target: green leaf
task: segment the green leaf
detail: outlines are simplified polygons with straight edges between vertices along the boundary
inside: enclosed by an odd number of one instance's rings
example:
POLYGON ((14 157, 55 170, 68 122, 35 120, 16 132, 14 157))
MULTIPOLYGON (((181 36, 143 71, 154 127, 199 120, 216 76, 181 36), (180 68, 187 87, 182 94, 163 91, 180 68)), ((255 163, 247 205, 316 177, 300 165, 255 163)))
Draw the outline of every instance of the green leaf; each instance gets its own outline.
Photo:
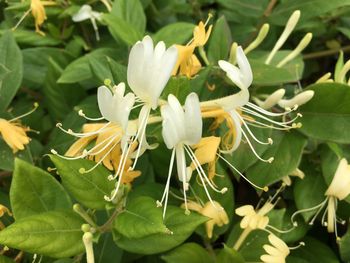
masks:
POLYGON ((178 207, 168 206, 164 222, 162 218, 162 208, 157 208, 155 199, 147 197, 138 197, 127 205, 126 211, 118 216, 114 222, 115 237, 115 241, 119 247, 131 252, 141 254, 153 254, 163 252, 173 248, 184 242, 193 232, 197 226, 205 222, 207 218, 195 213, 191 213, 190 215, 185 215, 184 210, 178 207), (150 211, 144 211, 148 209, 150 211))
POLYGON ((119 51, 118 50, 110 48, 99 48, 101 49, 97 49, 86 55, 77 59, 67 66, 58 80, 58 83, 75 83, 93 78, 93 74, 90 67, 89 62, 89 58, 92 57, 98 59, 100 59, 106 56, 110 56, 113 57, 113 53, 114 54, 119 51))
POLYGON ((84 248, 82 240, 82 232, 80 228, 84 221, 74 213, 69 211, 62 211, 60 212, 54 211, 43 213, 30 216, 17 221, 0 232, 0 244, 10 247, 29 252, 57 258, 71 257, 83 252, 84 248))
POLYGON ((14 263, 16 262, 11 259, 5 256, 0 255, 0 263, 14 263))
POLYGON ((220 250, 220 251, 217 256, 216 261, 222 263, 229 263, 233 262, 238 263, 243 263, 245 262, 243 257, 235 250, 234 249, 229 247, 224 244, 224 248, 220 250))
POLYGON ((70 209, 72 206, 71 200, 63 188, 55 178, 48 173, 26 162, 16 158, 12 182, 10 190, 10 197, 12 210, 16 220, 32 215, 54 210, 66 209, 70 209))
POLYGON ((154 199, 147 197, 138 197, 131 200, 128 204, 124 212, 118 215, 114 225, 114 229, 120 234, 127 238, 135 238, 135 239, 144 237, 149 235, 156 234, 160 233, 169 234, 169 229, 164 225, 162 215, 162 209, 157 207, 154 199))
POLYGON ((79 172, 79 169, 83 168, 87 170, 91 168, 96 164, 95 162, 83 159, 73 160, 67 160, 54 155, 49 156, 57 168, 59 174, 62 179, 62 182, 64 186, 73 196, 77 201, 89 208, 96 209, 104 209, 109 202, 105 201, 104 196, 107 195, 109 196, 114 188, 114 182, 107 179, 107 178, 110 173, 107 169, 100 165, 90 172, 83 174, 79 172))
MULTIPOLYGON (((210 263, 215 261, 213 259, 205 249, 196 243, 186 243, 182 245, 169 252, 161 257, 166 263, 176 263, 180 262, 185 263, 201 263, 206 262, 210 263)), ((221 262, 223 261, 219 261, 217 262, 221 262)))
POLYGON ((146 17, 144 12, 143 7, 139 0, 118 0, 114 2, 112 11, 111 13, 128 23, 134 28, 141 34, 143 35, 145 31, 146 25, 146 17))
POLYGON ((7 171, 12 171, 14 167, 14 161, 16 157, 25 160, 29 162, 33 162, 33 158, 29 147, 25 145, 25 149, 22 151, 18 151, 15 155, 12 150, 5 142, 0 135, 0 157, 1 155, 0 169, 7 171))
POLYGON ((231 32, 229 26, 225 17, 221 16, 216 22, 213 28, 213 31, 210 37, 208 45, 208 58, 211 63, 215 65, 217 64, 218 60, 222 59, 226 60, 229 54, 230 48, 230 46, 232 42, 231 32))
POLYGON ((306 20, 319 16, 336 9, 340 7, 344 7, 350 5, 350 0, 335 0, 331 1, 325 0, 288 0, 281 3, 274 9, 269 19, 272 23, 280 25, 286 25, 287 21, 290 16, 295 10, 301 10, 301 15, 299 23, 304 24, 306 20))
POLYGON ((192 92, 190 85, 190 81, 187 77, 183 76, 180 76, 176 77, 171 77, 163 92, 161 97, 166 100, 167 100, 169 94, 172 94, 177 97, 181 104, 185 104, 184 103, 188 94, 192 92))
POLYGON ((27 48, 22 50, 23 60, 23 81, 31 88, 36 89, 44 84, 50 64, 49 61, 54 60, 56 64, 63 68, 64 68, 70 63, 73 58, 68 52, 62 49, 57 48, 43 47, 38 48, 27 48))
POLYGON ((95 262, 98 263, 110 262, 117 263, 121 262, 121 261, 123 254, 123 250, 116 246, 116 245, 113 240, 112 234, 111 233, 107 233, 105 234, 99 238, 98 244, 94 244, 95 262))
MULTIPOLYGON (((302 180, 298 180, 295 182, 294 193, 294 198, 296 206, 298 210, 310 208, 315 206, 319 204, 325 200, 325 192, 327 187, 322 176, 320 171, 318 171, 314 164, 310 163, 302 167, 306 177, 302 180)), ((313 215, 317 212, 317 208, 312 211, 301 213, 301 215, 306 222, 310 220, 313 215)))
POLYGON ((350 260, 350 230, 349 228, 345 235, 342 236, 339 243, 339 249, 341 257, 344 262, 349 262, 350 260))
POLYGON ((10 70, 6 68, 6 66, 2 64, 0 64, 0 82, 4 80, 6 76, 6 75, 10 73, 10 70))
POLYGON ((303 125, 299 130, 306 135, 315 139, 331 141, 339 143, 350 143, 350 133, 344 131, 350 130, 350 90, 348 85, 333 83, 323 83, 319 84, 315 84, 308 87, 307 90, 311 90, 315 91, 314 97, 306 104, 300 107, 299 111, 303 114, 303 118, 301 120, 303 125))
MULTIPOLYGON (((339 260, 330 247, 316 239, 307 236, 302 239, 305 244, 306 245, 294 250, 291 251, 291 256, 294 257, 306 260, 306 262, 311 263, 327 262, 328 263, 339 263, 339 260)), ((295 262, 301 262, 299 261, 292 261, 295 262)))
POLYGON ((247 174, 248 178, 252 180, 256 184, 262 187, 269 185, 276 182, 280 180, 294 171, 298 166, 300 162, 303 150, 306 144, 306 138, 294 131, 286 132, 274 131, 271 136, 273 140, 273 144, 269 146, 267 150, 262 154, 262 158, 267 159, 273 157, 274 159, 272 163, 270 163, 259 161, 257 162, 247 170, 247 174))
POLYGON ((155 42, 164 41, 167 47, 168 47, 174 44, 185 44, 191 38, 195 25, 194 25, 190 23, 182 22, 176 22, 178 23, 173 23, 163 27, 158 31, 154 34, 153 38, 155 42))
POLYGON ((19 88, 22 81, 23 73, 23 61, 21 52, 15 40, 11 31, 5 31, 0 40, 0 64, 4 67, 10 71, 0 82, 0 111, 5 110, 9 105, 16 93, 19 88))
POLYGON ((143 34, 138 31, 134 26, 120 18, 111 14, 104 14, 102 17, 103 21, 106 23, 111 34, 117 41, 121 40, 127 45, 132 45, 136 43, 138 41, 142 39, 143 34))

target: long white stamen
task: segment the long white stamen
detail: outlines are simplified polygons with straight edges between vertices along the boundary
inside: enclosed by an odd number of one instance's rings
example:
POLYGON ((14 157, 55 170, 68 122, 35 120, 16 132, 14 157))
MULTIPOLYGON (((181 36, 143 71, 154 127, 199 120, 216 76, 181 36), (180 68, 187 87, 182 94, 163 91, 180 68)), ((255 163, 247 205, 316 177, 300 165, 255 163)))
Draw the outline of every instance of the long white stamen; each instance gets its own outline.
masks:
POLYGON ((317 209, 321 207, 322 209, 328 200, 328 198, 327 198, 319 204, 313 207, 299 210, 293 213, 291 217, 291 221, 293 225, 297 226, 297 222, 295 221, 294 220, 295 216, 302 213, 307 212, 309 212, 317 209))
POLYGON ((301 114, 298 113, 296 117, 288 121, 282 122, 275 121, 266 117, 266 116, 260 114, 249 109, 242 107, 241 108, 242 111, 250 114, 257 117, 265 120, 269 122, 280 126, 285 127, 289 126, 289 124, 292 124, 297 118, 301 117, 301 114))
MULTIPOLYGON (((200 171, 198 169, 197 171, 199 175, 199 177, 201 181, 206 194, 210 202, 213 206, 215 209, 220 210, 221 210, 220 208, 216 206, 212 199, 208 190, 206 186, 206 184, 200 171)), ((187 151, 189 150, 185 148, 185 149, 189 155, 191 154, 187 151)), ((205 175, 204 177, 206 177, 205 175)))
POLYGON ((150 110, 152 109, 148 108, 148 112, 147 113, 141 122, 140 128, 137 133, 134 140, 135 142, 138 138, 139 142, 139 143, 137 151, 132 168, 130 169, 133 170, 135 169, 142 146, 142 145, 146 130, 148 118, 149 118, 150 110), (141 133, 141 137, 139 139, 139 137, 141 133))
POLYGON ((258 186, 252 182, 246 177, 236 168, 228 161, 223 157, 219 154, 217 152, 217 156, 220 158, 234 170, 244 179, 249 183, 256 188, 266 192, 268 191, 268 187, 267 186, 263 187, 258 186))
POLYGON ((250 141, 248 136, 246 134, 244 130, 242 129, 241 128, 242 133, 246 140, 254 155, 260 160, 264 162, 271 163, 274 159, 275 158, 271 157, 268 159, 264 159, 261 157, 260 156, 256 151, 254 147, 250 141))
POLYGON ((227 188, 224 188, 220 190, 215 187, 211 182, 207 176, 198 160, 195 155, 193 151, 190 147, 186 145, 185 148, 186 151, 191 159, 195 164, 195 167, 197 171, 200 176, 202 175, 205 179, 209 185, 215 192, 220 193, 225 193, 227 190, 227 188))
POLYGON ((284 112, 280 113, 274 113, 266 110, 250 102, 249 102, 244 106, 246 106, 250 107, 263 114, 270 116, 278 117, 279 116, 283 116, 288 114, 294 111, 295 110, 297 109, 293 108, 292 108, 284 112))
POLYGON ((12 122, 27 116, 34 112, 38 108, 39 104, 38 103, 34 103, 34 105, 33 109, 32 109, 28 112, 13 118, 8 121, 11 122, 12 122))
MULTIPOLYGON (((280 127, 278 127, 264 123, 260 122, 256 120, 254 120, 254 123, 250 122, 247 122, 247 125, 259 128, 269 128, 277 130, 285 131, 288 130, 295 128, 297 128, 301 127, 301 126, 297 124, 292 126, 280 127)), ((251 119, 243 118, 247 121, 251 121, 251 119)))
POLYGON ((190 213, 187 203, 187 198, 186 191, 188 190, 188 186, 186 170, 186 160, 185 156, 184 147, 182 144, 175 145, 176 155, 177 166, 179 178, 182 182, 183 187, 183 191, 185 207, 185 213, 188 214, 190 213))
POLYGON ((160 202, 158 200, 157 205, 158 207, 162 206, 164 200, 163 216, 163 220, 165 217, 168 200, 169 191, 170 185, 170 181, 172 173, 175 156, 175 148, 174 148, 171 156, 169 168, 167 181, 166 184, 163 194, 163 195, 160 202))
POLYGON ((138 108, 141 106, 144 106, 145 104, 146 103, 141 103, 139 104, 138 104, 132 107, 131 110, 138 108))
POLYGON ((91 117, 86 116, 82 109, 81 108, 78 112, 78 115, 85 118, 87 120, 93 121, 97 121, 104 120, 104 117, 93 118, 91 117))
POLYGON ((279 232, 277 233, 285 234, 290 232, 294 230, 295 228, 294 224, 290 229, 284 230, 279 229, 270 225, 265 226, 273 230, 274 231, 279 232))
POLYGON ((115 127, 109 127, 107 126, 111 124, 111 122, 109 122, 107 123, 97 130, 92 132, 82 133, 78 133, 74 132, 70 129, 66 130, 62 127, 62 123, 57 123, 56 126, 57 127, 62 131, 70 135, 81 138, 87 137, 99 134, 100 133, 105 132, 114 128, 115 127))
POLYGON ((128 147, 127 151, 124 158, 121 170, 119 176, 118 180, 117 185, 112 196, 112 197, 105 196, 105 200, 110 201, 114 200, 117 194, 121 184, 123 174, 124 174, 125 167, 127 159, 128 159, 129 151, 131 147, 132 146, 128 147))
POLYGON ((270 139, 269 137, 267 142, 263 142, 261 141, 257 138, 256 137, 250 129, 249 127, 241 116, 238 114, 239 119, 242 121, 243 125, 246 129, 251 137, 258 143, 264 145, 271 145, 273 142, 271 138, 270 139))

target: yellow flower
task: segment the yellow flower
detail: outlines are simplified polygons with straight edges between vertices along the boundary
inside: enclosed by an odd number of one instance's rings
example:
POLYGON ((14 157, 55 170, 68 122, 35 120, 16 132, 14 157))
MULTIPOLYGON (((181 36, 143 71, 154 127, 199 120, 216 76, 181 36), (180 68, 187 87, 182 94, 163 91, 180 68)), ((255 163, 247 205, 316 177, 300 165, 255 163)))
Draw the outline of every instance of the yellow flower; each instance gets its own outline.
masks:
POLYGON ((0 205, 0 218, 4 216, 5 212, 6 213, 10 216, 12 216, 12 214, 10 210, 5 206, 1 204, 0 205))
MULTIPOLYGON (((205 137, 201 139, 199 143, 193 146, 192 148, 195 149, 194 153, 200 165, 207 164, 208 164, 208 177, 211 181, 213 179, 216 173, 215 172, 216 163, 217 157, 217 151, 218 151, 221 139, 220 137, 211 136, 209 137, 205 137)), ((192 173, 196 168, 196 164, 192 160, 192 162, 189 167, 192 173)))
POLYGON ((284 263, 287 256, 289 255, 290 251, 289 247, 285 244, 285 242, 276 236, 272 234, 271 233, 268 237, 269 241, 271 245, 264 245, 263 247, 267 254, 262 255, 260 258, 264 263, 284 263))
POLYGON ((196 46, 204 46, 209 38, 210 35, 212 30, 212 25, 209 26, 207 32, 205 29, 205 25, 202 21, 194 28, 193 35, 193 44, 196 46))
POLYGON ((28 129, 30 128, 22 126, 21 123, 8 121, 4 119, 0 119, 0 133, 2 137, 6 143, 13 151, 13 153, 15 153, 19 150, 24 150, 24 146, 30 142, 30 138, 27 136, 26 132, 30 130, 28 129))
MULTIPOLYGON (((199 60, 195 54, 193 54, 196 47, 203 47, 207 41, 211 33, 212 27, 211 25, 206 32, 205 27, 207 23, 204 24, 202 21, 194 28, 193 35, 193 39, 186 45, 175 45, 178 50, 178 59, 173 71, 173 75, 179 74, 180 75, 184 75, 190 78, 198 73, 202 66, 199 60)), ((209 22, 210 16, 208 20, 209 22)))
POLYGON ((257 229, 265 229, 268 224, 269 220, 269 218, 265 215, 273 209, 274 205, 269 202, 267 202, 262 208, 257 211, 256 212, 252 205, 245 205, 236 209, 235 211, 237 215, 242 216, 243 216, 243 218, 240 223, 240 228, 244 229, 248 228, 252 230, 257 229))
POLYGON ((215 201, 211 202, 207 202, 204 206, 202 206, 196 202, 190 201, 188 203, 188 209, 195 211, 207 217, 211 218, 210 220, 205 223, 206 232, 208 237, 208 238, 212 238, 214 226, 216 225, 220 227, 229 223, 229 220, 226 212, 223 207, 219 203, 215 201))
MULTIPOLYGON (((71 146, 65 154, 65 156, 72 157, 83 155, 89 159, 95 161, 97 164, 102 163, 108 170, 117 170, 121 159, 121 151, 120 142, 122 137, 121 126, 111 123, 107 125, 104 123, 91 123, 83 125, 83 136, 74 143, 71 146), (94 147, 87 152, 86 149, 93 141, 94 147), (121 136, 112 136, 116 134, 121 136)), ((132 160, 128 158, 125 163, 123 176, 122 179, 123 184, 130 183, 137 177, 141 175, 140 171, 128 170, 132 164, 132 160)), ((130 151, 130 156, 137 145, 135 145, 130 151)), ((67 132, 73 134, 72 130, 67 132)))
POLYGON ((24 146, 30 142, 30 138, 29 138, 26 133, 31 130, 30 129, 29 127, 22 126, 18 120, 30 114, 36 110, 39 104, 35 103, 34 104, 34 108, 28 112, 22 115, 21 115, 9 120, 7 120, 0 118, 0 134, 6 143, 13 151, 13 153, 15 153, 20 150, 24 150, 24 146))

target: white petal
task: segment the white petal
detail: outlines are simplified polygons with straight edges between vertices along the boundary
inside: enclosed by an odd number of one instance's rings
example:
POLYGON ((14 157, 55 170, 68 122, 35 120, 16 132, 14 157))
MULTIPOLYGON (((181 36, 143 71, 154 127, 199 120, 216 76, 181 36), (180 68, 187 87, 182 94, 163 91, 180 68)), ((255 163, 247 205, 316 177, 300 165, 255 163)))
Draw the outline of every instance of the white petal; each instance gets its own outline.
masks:
POLYGON ((241 80, 242 82, 245 86, 247 88, 250 86, 253 80, 253 76, 252 72, 251 67, 247 58, 241 46, 238 46, 236 50, 236 57, 237 63, 240 69, 241 73, 241 80))
POLYGON ((161 107, 161 114, 163 119, 162 124, 162 135, 165 143, 168 149, 173 149, 180 139, 178 134, 177 131, 175 122, 172 119, 173 112, 170 107, 169 105, 166 105, 161 107))
POLYGON ((186 132, 186 144, 192 145, 198 143, 200 140, 202 136, 202 122, 201 111, 198 97, 196 93, 192 93, 187 96, 185 103, 185 121, 184 121, 186 132))
POLYGON ((112 107, 113 95, 111 91, 105 86, 102 86, 98 88, 97 96, 99 109, 101 113, 102 116, 109 121, 113 121, 112 118, 112 107))
POLYGON ((72 16, 72 20, 75 22, 78 22, 86 20, 91 18, 92 16, 91 12, 92 10, 91 6, 89 5, 83 5, 77 13, 72 16))

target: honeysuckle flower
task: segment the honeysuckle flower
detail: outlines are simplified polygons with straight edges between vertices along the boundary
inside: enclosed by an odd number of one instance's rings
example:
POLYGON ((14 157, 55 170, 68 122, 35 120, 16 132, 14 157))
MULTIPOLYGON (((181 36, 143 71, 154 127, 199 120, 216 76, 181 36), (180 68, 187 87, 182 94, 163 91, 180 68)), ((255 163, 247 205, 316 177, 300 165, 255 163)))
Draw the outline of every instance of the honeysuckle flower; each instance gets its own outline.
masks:
POLYGON ((154 48, 153 41, 149 36, 145 36, 142 41, 138 41, 132 48, 130 52, 127 71, 127 80, 130 87, 137 97, 138 106, 142 106, 139 114, 138 123, 138 131, 132 142, 133 143, 138 141, 139 145, 135 155, 135 161, 133 167, 134 168, 137 162, 139 155, 147 149, 152 149, 153 147, 147 143, 146 136, 146 126, 152 109, 155 110, 158 106, 158 100, 161 93, 165 87, 170 77, 178 56, 178 52, 175 46, 166 49, 165 43, 161 41, 154 48))
MULTIPOLYGON (((125 95, 125 84, 121 83, 111 89, 104 86, 99 87, 98 92, 98 104, 102 117, 100 118, 89 118, 80 110, 79 114, 89 120, 95 121, 104 119, 108 121, 107 123, 102 123, 88 124, 84 125, 82 133, 76 133, 71 130, 66 130, 62 128, 62 124, 58 123, 57 126, 63 131, 80 139, 75 142, 66 153, 66 156, 59 155, 55 150, 51 150, 52 153, 69 160, 84 158, 88 158, 97 162, 90 170, 80 169, 80 173, 87 173, 95 169, 98 165, 102 163, 109 169, 114 170, 115 174, 108 177, 110 181, 119 178, 113 195, 116 195, 121 183, 129 183, 135 178, 140 175, 140 172, 129 169, 132 164, 131 155, 137 146, 137 142, 129 143, 130 138, 136 136, 136 123, 132 121, 128 121, 129 115, 133 107, 135 100, 135 96, 131 92, 125 95), (95 140, 94 146, 87 151, 86 147, 95 140)), ((109 200, 113 200, 115 196, 110 197, 104 197, 109 200)))
MULTIPOLYGON (((213 236, 213 232, 215 224, 219 227, 221 227, 229 223, 229 219, 227 214, 223 207, 217 201, 213 200, 213 202, 208 202, 202 206, 202 205, 193 201, 189 201, 187 205, 188 205, 188 209, 195 211, 211 219, 206 222, 205 225, 207 235, 210 240, 213 236)), ((184 204, 182 206, 184 209, 184 204)))
POLYGON ((271 108, 278 104, 279 101, 284 97, 285 93, 285 89, 279 89, 272 93, 273 94, 268 95, 264 101, 262 101, 258 98, 254 97, 253 99, 256 104, 261 107, 261 108, 266 110, 271 108))
POLYGON ((161 106, 161 114, 163 119, 162 124, 162 133, 164 141, 168 149, 172 149, 172 153, 169 168, 168 176, 164 192, 161 201, 157 201, 157 205, 160 206, 164 205, 163 216, 165 215, 169 191, 171 174, 176 156, 176 161, 178 177, 183 186, 182 189, 184 197, 184 204, 186 212, 188 215, 187 199, 186 192, 189 188, 189 183, 192 173, 191 168, 187 167, 186 160, 186 153, 195 164, 198 175, 210 201, 213 202, 206 187, 207 183, 214 191, 222 193, 226 192, 227 188, 220 190, 216 189, 214 185, 209 180, 191 148, 195 144, 199 143, 202 135, 202 121, 199 101, 198 97, 195 93, 191 93, 187 97, 183 108, 175 96, 171 94, 168 97, 168 104, 161 106))
POLYGON ((36 32, 42 35, 45 35, 45 33, 40 30, 40 27, 44 22, 47 19, 45 10, 45 6, 50 6, 55 5, 57 4, 53 1, 47 1, 35 0, 31 0, 30 9, 33 16, 35 20, 35 24, 36 32))
POLYGON ((86 253, 86 262, 89 263, 94 263, 94 259, 93 242, 93 236, 91 232, 88 232, 84 233, 82 238, 84 245, 86 253))
POLYGON ((260 144, 272 144, 272 139, 268 138, 267 142, 260 141, 255 136, 248 126, 267 127, 284 130, 299 127, 299 125, 293 122, 301 115, 299 114, 293 119, 285 121, 275 121, 273 117, 286 117, 294 109, 290 109, 284 112, 278 113, 270 112, 263 109, 254 104, 249 102, 249 91, 248 89, 252 82, 253 78, 252 71, 249 62, 244 53, 243 49, 240 46, 236 48, 236 59, 238 66, 237 66, 225 61, 219 61, 219 65, 224 72, 225 70, 227 77, 241 90, 235 94, 222 98, 201 103, 203 117, 210 117, 219 119, 219 123, 225 119, 229 130, 228 136, 230 140, 226 139, 222 142, 231 141, 228 146, 224 144, 224 149, 221 150, 222 153, 231 153, 237 149, 243 137, 244 138, 257 158, 265 162, 273 162, 273 157, 265 160, 257 154, 250 140, 250 138, 260 144))
POLYGON ((30 129, 29 127, 22 126, 19 121, 22 118, 30 114, 35 111, 39 104, 35 103, 33 109, 27 113, 24 114, 16 117, 9 120, 7 120, 0 118, 0 134, 7 145, 12 149, 13 153, 15 153, 19 151, 20 150, 24 150, 25 146, 29 143, 31 139, 28 137, 27 132, 31 130, 30 129))
POLYGON ((260 258, 264 263, 282 263, 286 262, 286 257, 289 255, 290 251, 289 247, 285 244, 285 242, 276 236, 272 234, 268 235, 268 239, 271 245, 267 244, 266 243, 263 247, 267 254, 262 255, 260 258))
POLYGON ((200 52, 207 65, 208 63, 206 56, 204 52, 203 47, 208 40, 212 30, 212 26, 209 26, 207 32, 205 28, 211 17, 209 14, 209 17, 205 24, 201 21, 194 29, 193 34, 193 39, 186 45, 176 45, 179 55, 175 66, 173 70, 173 75, 179 74, 184 75, 190 78, 198 73, 202 66, 199 60, 195 54, 194 55, 195 48, 199 47, 200 52))
POLYGON ((308 90, 298 94, 294 97, 290 99, 286 100, 287 99, 281 99, 278 103, 279 106, 283 108, 294 108, 302 105, 305 104, 312 99, 314 95, 314 91, 312 90, 308 90))
POLYGON ((313 211, 317 211, 315 215, 308 224, 312 225, 319 213, 323 210, 327 203, 328 203, 327 207, 324 212, 322 218, 322 224, 327 227, 328 232, 332 233, 334 232, 338 240, 337 227, 337 222, 345 223, 345 221, 338 219, 336 213, 338 200, 344 200, 350 193, 350 166, 345 158, 342 158, 339 163, 334 176, 328 188, 325 193, 326 199, 319 204, 313 207, 299 210, 292 215, 291 220, 294 225, 298 225, 296 221, 294 221, 295 216, 301 213, 306 212, 313 211), (325 218, 327 213, 327 221, 325 218))
POLYGON ((94 31, 95 30, 96 38, 99 42, 100 37, 99 36, 98 28, 95 20, 100 21, 101 19, 102 14, 98 12, 92 10, 92 6, 86 4, 82 6, 77 13, 72 16, 72 20, 75 22, 80 22, 86 20, 90 20, 93 26, 94 31))
POLYGON ((267 214, 273 209, 279 200, 277 197, 280 192, 285 188, 283 184, 277 191, 274 196, 269 199, 262 207, 258 209, 254 209, 253 205, 245 205, 238 208, 235 211, 236 214, 243 217, 240 223, 240 227, 244 230, 243 231, 240 236, 234 245, 234 249, 238 250, 243 243, 246 238, 252 231, 257 229, 265 231, 271 234, 272 231, 280 233, 287 233, 293 230, 295 228, 293 227, 287 230, 281 230, 269 224, 269 218, 267 214))
POLYGON ((291 186, 292 182, 290 176, 300 177, 298 178, 303 179, 305 176, 304 172, 302 171, 298 168, 296 168, 293 172, 288 175, 283 177, 282 180, 283 183, 288 186, 291 186))

